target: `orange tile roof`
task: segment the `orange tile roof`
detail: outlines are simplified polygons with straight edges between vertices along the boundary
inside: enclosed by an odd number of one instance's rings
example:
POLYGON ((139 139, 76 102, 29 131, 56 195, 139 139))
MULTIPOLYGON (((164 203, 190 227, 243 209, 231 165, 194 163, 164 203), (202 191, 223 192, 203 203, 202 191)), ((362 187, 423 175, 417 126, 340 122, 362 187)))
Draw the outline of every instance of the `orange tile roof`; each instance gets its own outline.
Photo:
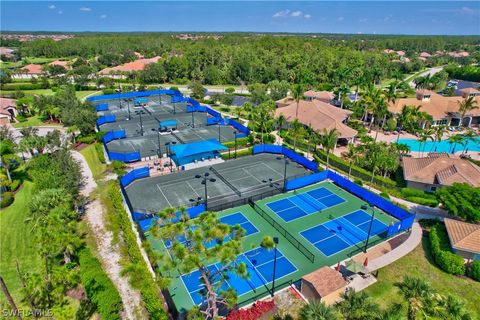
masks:
POLYGON ((323 101, 330 101, 334 99, 335 98, 335 94, 332 93, 327 91, 321 91, 307 90, 309 91, 304 92, 304 96, 317 99, 323 101))
POLYGON ((5 115, 11 116, 11 115, 7 110, 7 109, 12 107, 15 108, 16 104, 16 100, 7 98, 4 98, 0 97, 0 114, 5 115))
POLYGON ((475 253, 480 253, 480 224, 473 224, 447 218, 445 218, 444 221, 451 244, 453 248, 475 253))
POLYGON ((37 64, 29 64, 21 68, 21 69, 26 72, 23 73, 32 74, 39 74, 43 73, 43 68, 41 65, 37 64))
MULTIPOLYGON (((324 102, 315 99, 311 101, 300 100, 299 104, 298 113, 298 121, 305 125, 311 125, 315 131, 330 130, 334 128, 339 132, 339 138, 350 138, 355 137, 358 132, 343 123, 352 112, 348 110, 338 108, 324 102)), ((282 113, 288 122, 293 121, 296 117, 297 102, 293 102, 286 106, 276 109, 275 116, 277 117, 282 113)))
POLYGON ((429 58, 432 56, 427 52, 421 52, 419 56, 425 58, 429 58))
MULTIPOLYGON (((401 98, 389 103, 388 111, 397 114, 401 113, 403 107, 407 105, 421 106, 420 110, 429 114, 433 117, 433 120, 440 120, 445 118, 450 113, 459 113, 459 103, 464 99, 458 96, 448 97, 443 96, 428 90, 419 90, 416 98, 401 98), (426 94, 429 94, 431 98, 427 99, 421 100, 421 96, 426 94)), ((473 109, 465 115, 480 116, 480 109, 473 109)), ((477 105, 480 106, 480 97, 476 97, 477 105)))
POLYGON ((413 158, 405 157, 402 159, 404 176, 405 180, 418 182, 427 184, 450 185, 454 183, 466 183, 475 187, 480 187, 480 167, 477 166, 469 161, 461 159, 457 156, 446 154, 431 154, 427 157, 419 158, 413 158))
POLYGON ((132 62, 126 63, 125 64, 109 68, 105 68, 98 73, 107 75, 112 73, 119 72, 126 72, 139 71, 144 70, 145 66, 149 64, 158 62, 158 61, 162 58, 158 56, 153 58, 145 59, 139 59, 132 62))
POLYGON ((347 283, 343 278, 341 274, 335 270, 329 267, 325 266, 313 272, 302 277, 302 280, 307 282, 311 284, 319 294, 322 297, 328 296, 329 294, 338 290, 342 288, 346 287, 347 283))
POLYGON ((63 67, 66 68, 68 67, 68 61, 58 60, 56 60, 51 62, 50 61, 49 65, 58 65, 63 67))

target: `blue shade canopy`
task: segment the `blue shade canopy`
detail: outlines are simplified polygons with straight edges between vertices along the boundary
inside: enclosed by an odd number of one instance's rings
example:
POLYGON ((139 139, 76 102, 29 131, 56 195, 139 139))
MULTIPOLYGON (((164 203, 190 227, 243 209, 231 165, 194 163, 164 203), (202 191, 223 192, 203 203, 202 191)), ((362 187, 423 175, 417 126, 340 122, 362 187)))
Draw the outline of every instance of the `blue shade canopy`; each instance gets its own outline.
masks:
POLYGON ((167 121, 163 121, 159 123, 159 126, 162 127, 173 127, 177 126, 177 121, 175 120, 165 120, 167 121))
POLYGON ((199 154, 215 151, 223 150, 227 150, 228 148, 224 146, 216 139, 209 140, 205 140, 186 144, 175 145, 170 147, 172 153, 176 155, 177 158, 181 158, 199 154))
POLYGON ((134 103, 147 103, 148 101, 148 99, 143 97, 138 98, 134 99, 134 103))

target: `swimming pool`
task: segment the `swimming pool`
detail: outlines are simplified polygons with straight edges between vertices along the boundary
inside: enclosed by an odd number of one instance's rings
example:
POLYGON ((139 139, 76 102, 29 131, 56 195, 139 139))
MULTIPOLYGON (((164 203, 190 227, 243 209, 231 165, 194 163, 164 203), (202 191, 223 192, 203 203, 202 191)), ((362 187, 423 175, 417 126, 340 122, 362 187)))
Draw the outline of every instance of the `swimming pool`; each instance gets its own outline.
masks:
MULTIPOLYGON (((453 145, 448 140, 436 141, 427 141, 423 143, 417 141, 413 139, 399 139, 399 144, 405 144, 409 146, 412 152, 441 152, 451 153, 453 150, 453 145)), ((476 137, 478 138, 469 139, 467 145, 468 151, 480 151, 480 138, 476 137)), ((465 145, 458 144, 458 142, 455 148, 455 152, 463 151, 465 145)), ((391 141, 396 143, 396 140, 391 141)))

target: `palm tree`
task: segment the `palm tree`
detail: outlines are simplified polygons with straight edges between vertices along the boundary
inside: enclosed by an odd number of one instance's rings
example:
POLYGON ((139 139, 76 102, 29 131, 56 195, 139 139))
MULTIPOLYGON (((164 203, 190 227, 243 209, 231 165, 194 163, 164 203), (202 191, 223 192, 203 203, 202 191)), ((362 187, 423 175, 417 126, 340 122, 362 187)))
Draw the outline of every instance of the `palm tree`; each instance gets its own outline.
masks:
POLYGON ((300 101, 303 97, 304 93, 304 89, 302 85, 301 84, 297 84, 292 87, 292 95, 293 97, 296 102, 296 118, 298 118, 299 105, 300 101))
POLYGON ((430 298, 434 291, 429 284, 423 279, 416 277, 405 276, 402 282, 396 283, 395 286, 399 289, 405 300, 407 300, 408 307, 407 316, 408 320, 417 320, 417 313, 423 313, 426 307, 426 304, 430 298))
POLYGON ((302 127, 302 124, 297 120, 299 119, 295 119, 291 122, 290 127, 290 133, 293 138, 294 142, 294 150, 296 150, 296 145, 297 141, 300 136, 302 127))
POLYGON ((457 135, 450 136, 448 139, 449 143, 454 145, 453 146, 451 152, 453 154, 455 153, 455 149, 457 144, 463 144, 464 138, 461 134, 455 134, 457 135))
POLYGON ((465 140, 464 146, 463 153, 466 153, 468 150, 468 143, 471 141, 475 141, 475 138, 478 136, 473 132, 474 131, 470 129, 466 131, 467 132, 463 134, 463 136, 465 140))
POLYGON ((446 126, 442 125, 434 127, 433 131, 434 131, 435 140, 436 142, 440 142, 442 140, 444 133, 445 135, 446 130, 446 126))
POLYGON ((354 320, 361 319, 363 320, 376 319, 376 318, 380 311, 378 305, 370 299, 368 295, 364 291, 360 292, 357 292, 353 289, 347 289, 347 291, 341 295, 342 301, 335 304, 335 308, 339 311, 345 320, 354 320))
POLYGON ((472 318, 468 312, 465 307, 465 303, 457 297, 450 295, 444 298, 443 305, 444 311, 442 315, 443 319, 454 320, 471 320, 472 318))
POLYGON ((418 140, 420 142, 421 146, 421 157, 423 157, 423 154, 425 150, 426 142, 427 140, 431 139, 432 141, 434 140, 432 136, 433 132, 432 130, 428 129, 424 130, 420 133, 420 136, 418 140))
POLYGON ((282 114, 280 114, 277 118, 277 122, 276 120, 277 126, 277 130, 280 131, 282 130, 284 123, 285 125, 285 120, 286 120, 284 115, 282 114))
POLYGON ((349 163, 348 179, 350 179, 352 169, 353 165, 357 163, 359 161, 360 157, 360 150, 352 144, 349 144, 348 147, 347 151, 344 154, 347 159, 348 159, 349 163))
POLYGON ((329 160, 330 152, 335 148, 338 138, 338 134, 336 128, 329 130, 324 129, 321 136, 320 141, 320 143, 327 154, 327 163, 326 168, 328 171, 329 165, 329 160))
POLYGON ((331 306, 328 306, 322 302, 314 301, 304 305, 300 310, 299 315, 299 320, 334 320, 339 318, 339 316, 335 309, 331 306))
POLYGON ((463 119, 466 113, 475 109, 477 109, 480 107, 477 105, 477 101, 476 101, 473 96, 470 96, 468 97, 462 101, 458 101, 459 109, 460 113, 461 111, 462 113, 460 121, 460 126, 462 125, 463 119))

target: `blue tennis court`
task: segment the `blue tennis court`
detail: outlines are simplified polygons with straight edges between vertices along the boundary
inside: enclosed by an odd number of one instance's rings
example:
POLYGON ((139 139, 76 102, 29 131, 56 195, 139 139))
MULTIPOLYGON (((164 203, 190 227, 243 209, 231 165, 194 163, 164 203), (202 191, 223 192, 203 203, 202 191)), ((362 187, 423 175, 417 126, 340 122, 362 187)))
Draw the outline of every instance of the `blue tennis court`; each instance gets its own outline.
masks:
POLYGON ((345 199, 337 195, 324 187, 320 187, 320 188, 301 193, 297 193, 289 197, 268 203, 266 205, 286 222, 294 220, 313 213, 318 212, 345 202, 345 199))
MULTIPOLYGON (((237 212, 220 218, 219 221, 222 223, 227 224, 232 226, 239 225, 246 231, 244 237, 257 233, 258 229, 240 212, 237 212)), ((215 246, 217 242, 216 240, 212 240, 205 243, 206 248, 211 248, 215 246)), ((177 238, 178 242, 184 244, 186 240, 184 235, 177 238)), ((166 248, 169 249, 171 248, 171 241, 167 240, 166 239, 165 244, 166 248)), ((228 235, 224 241, 228 241, 229 237, 228 235)))
MULTIPOLYGON (((330 256, 366 240, 368 236, 368 232, 370 225, 371 215, 362 210, 357 210, 339 218, 327 222, 301 232, 300 234, 326 256, 330 256)), ((388 226, 375 218, 372 223, 371 236, 378 235, 388 230, 388 226)))
MULTIPOLYGON (((219 263, 208 266, 213 282, 217 284, 221 283, 218 290, 225 290, 229 288, 233 288, 239 296, 269 284, 273 280, 274 250, 267 250, 261 247, 259 247, 239 255, 235 262, 237 264, 242 263, 246 264, 249 275, 249 279, 244 279, 240 277, 233 272, 227 272, 226 277, 221 279, 221 272, 222 264, 219 263)), ((182 280, 190 295, 195 305, 200 305, 204 300, 204 284, 201 278, 201 273, 197 270, 181 276, 182 280)), ((277 248, 277 258, 275 279, 277 280, 290 274, 298 270, 277 248)))

